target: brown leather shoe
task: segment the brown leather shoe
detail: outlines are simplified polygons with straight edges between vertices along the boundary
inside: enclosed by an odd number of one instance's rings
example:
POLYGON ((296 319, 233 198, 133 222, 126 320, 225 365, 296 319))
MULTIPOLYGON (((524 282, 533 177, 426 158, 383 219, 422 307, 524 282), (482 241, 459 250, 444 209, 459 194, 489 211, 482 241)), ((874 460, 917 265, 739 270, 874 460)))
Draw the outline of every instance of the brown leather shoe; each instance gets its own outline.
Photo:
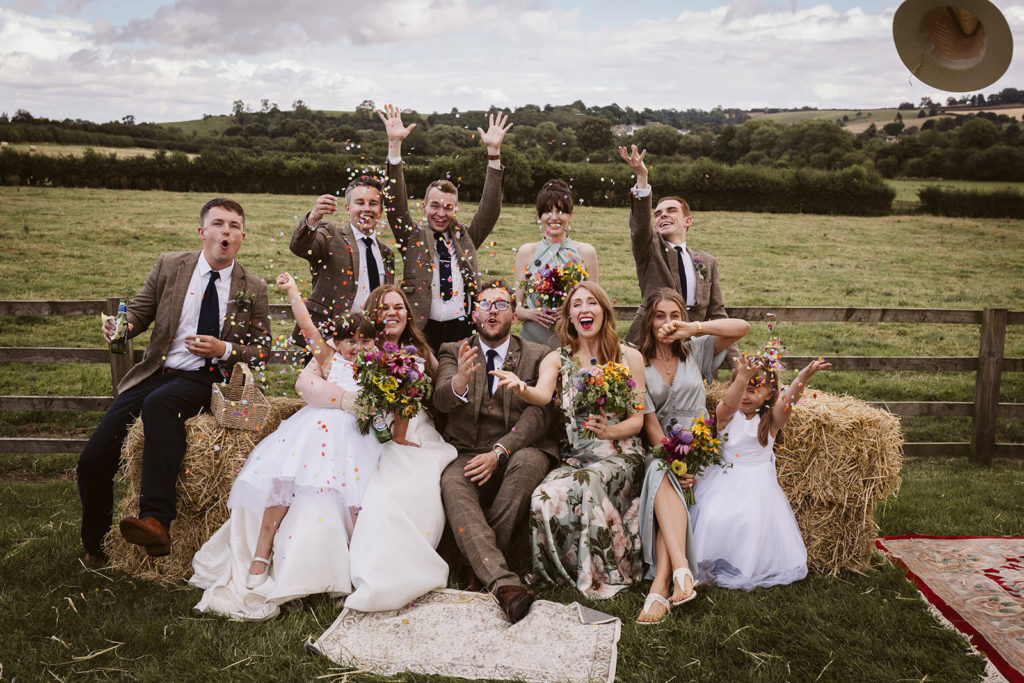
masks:
POLYGON ((533 592, 521 586, 515 585, 506 585, 498 588, 496 594, 499 604, 508 617, 510 623, 515 624, 527 615, 534 599, 533 592))
POLYGON ((161 522, 152 517, 143 518, 125 517, 119 521, 119 529, 124 539, 130 543, 143 546, 149 556, 156 557, 169 555, 171 541, 168 531, 161 522))
POLYGON ((460 580, 464 587, 463 590, 473 592, 481 592, 485 589, 482 581, 477 577, 471 566, 467 564, 463 564, 460 571, 460 580))

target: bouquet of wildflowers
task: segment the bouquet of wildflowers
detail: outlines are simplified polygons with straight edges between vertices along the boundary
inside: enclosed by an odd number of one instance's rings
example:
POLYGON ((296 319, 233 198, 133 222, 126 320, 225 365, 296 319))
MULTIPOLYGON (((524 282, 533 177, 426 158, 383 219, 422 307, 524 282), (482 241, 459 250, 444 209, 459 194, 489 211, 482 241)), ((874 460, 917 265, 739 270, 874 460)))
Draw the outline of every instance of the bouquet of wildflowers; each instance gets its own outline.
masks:
POLYGON ((380 349, 374 348, 358 354, 355 364, 355 375, 361 390, 355 404, 358 423, 361 433, 367 434, 372 426, 378 439, 383 442, 391 438, 385 418, 388 413, 394 412, 396 421, 402 420, 406 421, 416 415, 432 392, 431 381, 425 373, 424 361, 416 355, 416 348, 410 345, 402 349, 393 342, 385 342, 380 349))
POLYGON ((555 309, 561 306, 567 293, 576 285, 587 278, 588 274, 582 263, 575 259, 571 259, 567 264, 558 266, 545 265, 537 270, 531 278, 526 278, 523 283, 523 289, 527 294, 534 293, 539 307, 555 309))
MULTIPOLYGON (((662 460, 675 476, 687 474, 697 475, 710 465, 721 465, 731 467, 722 457, 719 449, 721 442, 714 434, 712 427, 714 419, 701 414, 687 430, 673 418, 670 422, 668 433, 663 441, 653 449, 654 456, 662 460)), ((687 487, 683 492, 687 503, 692 506, 695 502, 692 489, 687 487)))
MULTIPOLYGON (((576 393, 573 405, 575 414, 598 414, 602 408, 607 414, 625 416, 632 412, 643 410, 643 402, 628 367, 618 362, 609 362, 599 366, 595 361, 589 368, 582 368, 572 372, 571 379, 576 393)), ((588 429, 583 431, 586 436, 597 437, 592 431, 588 429)))

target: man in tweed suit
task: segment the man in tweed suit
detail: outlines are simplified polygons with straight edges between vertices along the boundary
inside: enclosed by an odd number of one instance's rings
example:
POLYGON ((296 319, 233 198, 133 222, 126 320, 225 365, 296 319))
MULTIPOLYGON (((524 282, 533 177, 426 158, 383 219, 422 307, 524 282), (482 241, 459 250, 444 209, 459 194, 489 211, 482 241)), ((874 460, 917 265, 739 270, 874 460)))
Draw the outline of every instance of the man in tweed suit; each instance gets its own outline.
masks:
MULTIPOLYGON (((113 506, 113 478, 119 463, 121 445, 131 424, 141 415, 145 428, 138 518, 128 516, 120 521, 120 531, 127 541, 143 546, 152 557, 170 553, 170 525, 175 516, 175 486, 186 447, 185 420, 210 407, 211 384, 222 381, 234 363, 263 364, 270 354, 267 284, 233 259, 245 238, 243 207, 229 199, 213 199, 201 209, 199 235, 204 244, 200 251, 162 254, 127 311, 129 338, 154 325, 143 359, 128 372, 117 387, 118 395, 81 453, 77 466, 79 492, 82 504, 82 539, 87 563, 100 563, 106 559, 101 545, 110 526, 113 506)), ((108 343, 114 330, 112 317, 105 320, 102 331, 108 343)))
POLYGON ((430 345, 436 354, 441 344, 466 338, 472 331, 473 303, 480 279, 477 251, 492 231, 501 213, 504 169, 500 162, 500 147, 505 134, 512 125, 504 114, 490 115, 488 131, 478 128, 481 141, 487 148, 488 162, 482 196, 478 209, 468 228, 457 221, 458 189, 450 180, 436 180, 427 187, 423 204, 425 219, 424 224, 416 224, 411 218, 401 156, 402 142, 417 125, 403 126, 399 109, 388 104, 379 115, 385 124, 389 145, 385 198, 389 224, 402 252, 404 261, 402 287, 411 302, 411 318, 416 326, 423 330, 430 345))
MULTIPOLYGON (((395 268, 394 254, 378 235, 378 224, 382 211, 381 187, 377 178, 361 175, 351 182, 345 192, 346 225, 336 226, 323 220, 324 216, 337 212, 337 200, 333 195, 325 194, 316 199, 312 210, 300 220, 291 238, 290 251, 309 262, 313 290, 306 302, 312 321, 318 326, 348 313, 362 311, 371 291, 381 284, 393 284, 395 268)), ((297 344, 305 347, 305 341, 296 323, 292 337, 297 344)))
POLYGON ((480 335, 442 345, 433 401, 435 408, 449 415, 443 437, 458 449, 459 455, 445 470, 441 479, 442 496, 451 530, 468 566, 463 573, 467 590, 490 589, 513 624, 528 613, 534 597, 509 568, 506 556, 514 529, 528 514, 531 494, 558 458, 557 444, 548 436, 552 418, 550 407, 530 406, 511 390, 501 387, 488 370, 507 369, 528 382, 535 379, 540 362, 551 349, 508 334, 516 319, 514 295, 507 283, 497 279, 486 282, 478 293, 474 318, 480 335))
POLYGON ((673 196, 661 198, 654 210, 654 226, 651 219, 652 189, 648 181, 648 172, 643 160, 647 151, 639 152, 634 144, 630 153, 623 147, 619 147, 620 155, 636 173, 637 182, 631 193, 630 234, 637 275, 641 290, 641 303, 626 336, 628 342, 638 344, 641 337, 640 322, 644 312, 643 303, 651 293, 663 287, 673 289, 680 293, 687 305, 686 311, 689 321, 700 322, 728 317, 720 288, 717 260, 711 254, 687 247, 686 238, 693 219, 688 204, 682 198, 673 196))

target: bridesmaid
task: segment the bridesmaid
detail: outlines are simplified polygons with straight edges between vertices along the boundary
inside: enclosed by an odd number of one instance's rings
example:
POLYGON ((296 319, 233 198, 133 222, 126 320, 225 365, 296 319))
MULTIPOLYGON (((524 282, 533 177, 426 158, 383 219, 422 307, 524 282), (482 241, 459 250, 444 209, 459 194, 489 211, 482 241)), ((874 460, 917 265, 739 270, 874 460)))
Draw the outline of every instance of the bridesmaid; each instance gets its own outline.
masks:
MULTIPOLYGON (((644 432, 652 446, 661 443, 673 418, 685 428, 702 415, 708 416, 703 376, 712 375, 726 349, 749 332, 749 324, 744 320, 724 318, 700 323, 688 322, 684 303, 678 291, 662 287, 647 298, 641 325, 640 351, 644 358, 647 393, 644 432)), ((652 579, 651 589, 637 621, 642 624, 656 623, 667 616, 672 606, 678 606, 696 597, 694 573, 696 558, 688 512, 683 495, 683 487, 692 485, 693 476, 674 477, 660 460, 648 457, 640 506, 640 531, 644 562, 648 566, 644 579, 652 579)))
POLYGON ((537 216, 542 232, 540 241, 524 244, 518 250, 515 265, 515 275, 518 280, 516 293, 518 318, 523 324, 520 338, 545 345, 557 350, 561 345, 553 330, 559 315, 558 310, 539 307, 536 295, 526 293, 522 285, 523 278, 532 278, 535 272, 545 266, 560 266, 574 260, 583 263, 590 280, 598 282, 598 265, 596 251, 590 244, 575 241, 568 236, 573 215, 574 202, 571 188, 562 180, 548 180, 539 192, 536 205, 537 216))

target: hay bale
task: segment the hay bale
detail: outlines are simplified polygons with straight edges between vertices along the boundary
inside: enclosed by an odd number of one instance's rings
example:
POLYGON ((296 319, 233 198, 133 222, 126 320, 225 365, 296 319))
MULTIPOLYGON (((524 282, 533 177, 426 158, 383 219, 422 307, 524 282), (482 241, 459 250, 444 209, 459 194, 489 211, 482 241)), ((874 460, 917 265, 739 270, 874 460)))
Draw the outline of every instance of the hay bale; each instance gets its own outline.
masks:
MULTIPOLYGON (((778 479, 793 509, 807 548, 809 569, 818 573, 834 574, 842 570, 862 571, 869 568, 878 528, 874 518, 875 506, 899 490, 903 444, 898 417, 853 398, 807 389, 783 430, 783 443, 775 448, 778 479)), ((713 383, 707 390, 707 409, 712 413, 725 391, 725 384, 713 383)))
MULTIPOLYGON (((220 428, 210 413, 203 413, 186 421, 187 446, 176 487, 178 516, 171 525, 172 553, 163 558, 150 558, 141 547, 126 543, 115 528, 107 536, 105 545, 113 568, 145 579, 172 584, 191 576, 191 560, 201 546, 228 518, 227 499, 236 475, 257 443, 277 429, 281 422, 306 404, 299 399, 269 398, 271 408, 267 422, 261 430, 253 431, 220 428)), ((144 434, 141 420, 136 420, 125 440, 122 449, 121 479, 127 482, 128 492, 117 509, 116 518, 138 514, 144 434)))

